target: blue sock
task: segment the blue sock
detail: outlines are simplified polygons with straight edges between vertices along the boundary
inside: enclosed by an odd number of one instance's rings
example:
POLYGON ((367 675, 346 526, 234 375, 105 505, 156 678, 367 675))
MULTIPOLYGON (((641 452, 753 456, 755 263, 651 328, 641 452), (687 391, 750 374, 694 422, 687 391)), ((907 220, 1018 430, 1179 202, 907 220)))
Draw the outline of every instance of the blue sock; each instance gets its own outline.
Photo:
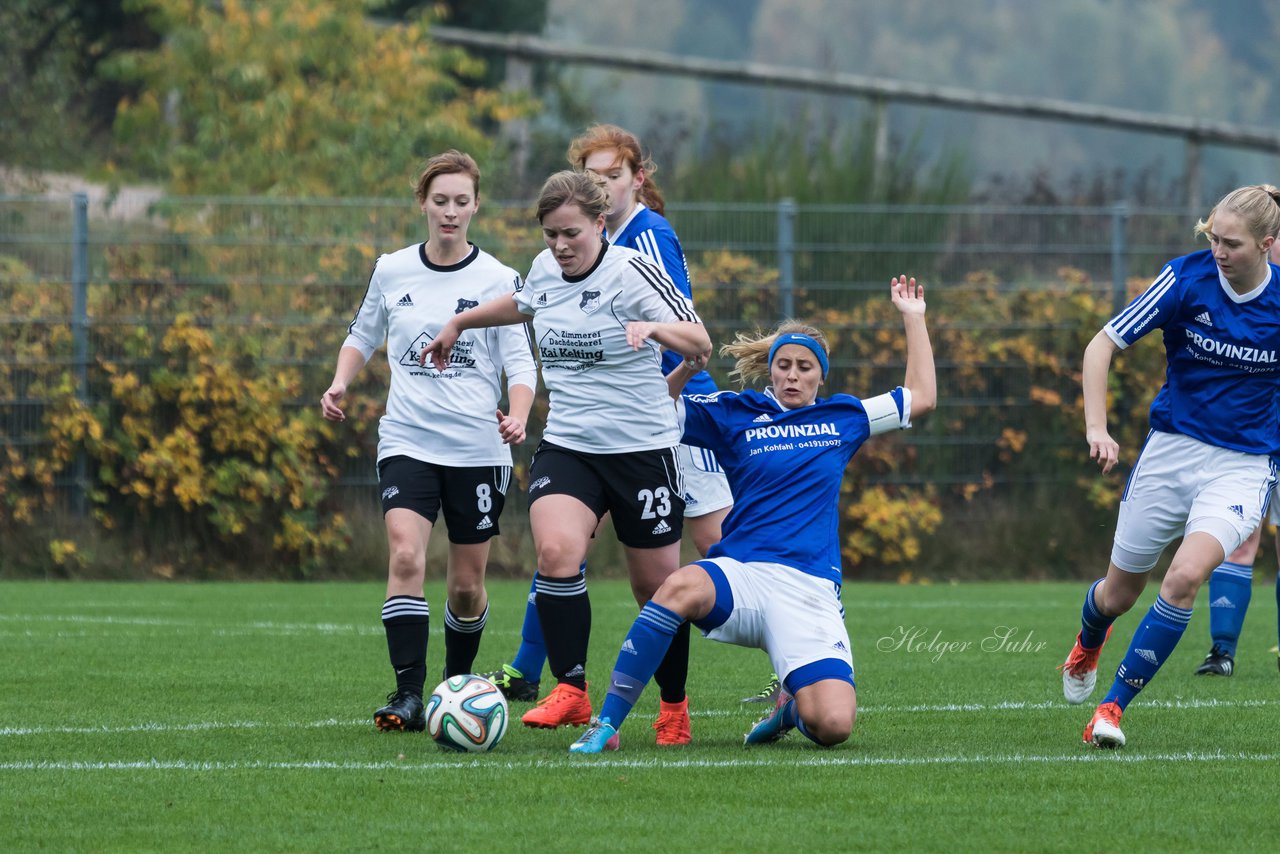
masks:
POLYGON ((1277 612, 1277 633, 1278 643, 1280 643, 1280 573, 1278 573, 1275 588, 1276 592, 1277 612))
POLYGON ((1236 563, 1224 562, 1212 572, 1209 580, 1210 626, 1213 643, 1229 655, 1234 656, 1237 644, 1251 597, 1252 581, 1252 567, 1236 563))
POLYGON ((1086 594, 1082 611, 1081 646, 1086 649, 1095 649, 1104 643, 1107 631, 1116 618, 1102 614, 1096 605, 1095 594, 1096 589, 1103 579, 1099 579, 1093 583, 1086 594))
POLYGON ((1112 686, 1102 703, 1116 702, 1124 710, 1132 699, 1148 684, 1172 652, 1187 627, 1193 610, 1173 606, 1158 596, 1137 630, 1119 667, 1112 686))
POLYGON ((521 631, 522 641, 511 663, 512 668, 520 671, 523 678, 531 682, 540 681, 546 658, 546 649, 542 633, 542 629, 535 602, 535 589, 537 574, 531 584, 521 631))
POLYGON ((602 719, 619 729, 664 657, 680 625, 685 622, 683 617, 649 600, 642 608, 622 645, 611 679, 610 686, 599 715, 602 719))
MULTIPOLYGON (((537 572, 532 580, 521 630, 522 641, 511 663, 511 667, 521 672, 521 677, 530 682, 540 682, 547 655, 540 619, 535 602, 535 596, 537 572)), ((580 573, 585 574, 587 565, 584 560, 580 566, 580 573)))

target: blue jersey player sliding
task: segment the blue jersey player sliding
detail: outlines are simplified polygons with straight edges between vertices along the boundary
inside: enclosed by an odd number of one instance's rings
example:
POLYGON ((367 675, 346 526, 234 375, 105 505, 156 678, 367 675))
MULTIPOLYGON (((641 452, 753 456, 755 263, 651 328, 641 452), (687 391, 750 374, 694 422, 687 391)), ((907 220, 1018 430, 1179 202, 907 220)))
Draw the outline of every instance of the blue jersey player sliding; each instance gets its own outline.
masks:
MULTIPOLYGON (((744 736, 747 744, 772 743, 794 728, 821 746, 833 746, 849 739, 857 711, 850 644, 840 601, 841 576, 837 502, 844 469, 863 442, 872 435, 909 426, 912 418, 935 408, 936 386, 933 357, 925 320, 924 290, 913 279, 893 278, 890 297, 904 319, 907 348, 905 386, 865 401, 846 394, 817 398, 828 371, 828 347, 820 331, 789 322, 763 338, 740 338, 723 350, 737 360, 736 374, 744 380, 768 376, 769 389, 676 398, 685 443, 714 450, 727 474, 736 503, 723 524, 724 538, 701 560, 685 566, 669 577, 642 609, 622 645, 601 712, 570 752, 595 753, 618 747, 617 733, 662 659, 677 630, 687 619, 713 640, 764 649, 784 685, 775 707, 744 736)), ((668 376, 674 395, 702 365, 696 358, 668 376)))
POLYGON ((1112 356, 1155 329, 1162 329, 1167 361, 1166 380, 1150 407, 1150 431, 1122 495, 1109 569, 1085 594, 1081 631, 1061 670, 1067 702, 1084 703, 1095 687, 1098 655, 1115 619, 1132 608, 1165 547, 1178 536, 1183 538, 1163 579, 1157 599, 1136 630, 1111 687, 1083 732, 1083 741, 1105 749, 1124 746, 1126 739, 1119 722, 1130 701, 1149 683, 1172 652, 1187 626, 1199 586, 1258 526, 1276 476, 1274 458, 1280 448, 1280 269, 1268 263, 1268 254, 1280 229, 1280 191, 1269 185, 1243 187, 1227 194, 1195 229, 1208 237, 1211 248, 1169 261, 1153 284, 1100 331, 1085 350, 1082 378, 1087 440, 1091 457, 1108 473, 1118 460, 1119 448, 1107 431, 1106 386, 1112 356))

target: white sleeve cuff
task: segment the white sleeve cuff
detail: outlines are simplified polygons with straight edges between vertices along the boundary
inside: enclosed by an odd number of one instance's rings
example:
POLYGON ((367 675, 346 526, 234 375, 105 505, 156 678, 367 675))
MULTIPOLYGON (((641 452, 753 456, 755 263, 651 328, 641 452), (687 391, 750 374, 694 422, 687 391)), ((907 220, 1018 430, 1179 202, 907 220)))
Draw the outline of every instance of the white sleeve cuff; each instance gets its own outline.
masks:
POLYGON ((349 334, 342 346, 355 349, 362 353, 366 362, 370 359, 377 349, 376 345, 370 345, 361 338, 353 334, 349 334))

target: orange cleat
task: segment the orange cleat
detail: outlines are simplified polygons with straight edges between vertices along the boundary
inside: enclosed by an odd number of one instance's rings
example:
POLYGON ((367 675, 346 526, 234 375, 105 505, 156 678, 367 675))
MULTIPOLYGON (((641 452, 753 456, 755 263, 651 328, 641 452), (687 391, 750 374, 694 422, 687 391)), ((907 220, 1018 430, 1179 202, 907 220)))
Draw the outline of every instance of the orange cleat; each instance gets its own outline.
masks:
POLYGON ((653 726, 656 732, 656 743, 660 746, 688 745, 691 741, 691 730, 687 696, 680 703, 668 703, 660 700, 660 709, 658 717, 653 726))
POLYGON ((525 726, 539 728, 556 728, 562 726, 575 726, 589 724, 593 711, 587 692, 567 683, 558 683, 554 689, 532 709, 522 716, 522 721, 525 726))
POLYGON ((1093 692, 1096 682, 1099 654, 1112 632, 1109 626, 1103 643, 1093 650, 1081 647, 1081 637, 1079 633, 1075 643, 1065 662, 1057 668, 1062 672, 1064 698, 1071 704, 1082 704, 1093 692))
POLYGON ((1119 725, 1123 712, 1115 702, 1109 702, 1098 706, 1092 719, 1083 732, 1083 743, 1090 743, 1099 748, 1114 749, 1125 745, 1126 739, 1119 725))

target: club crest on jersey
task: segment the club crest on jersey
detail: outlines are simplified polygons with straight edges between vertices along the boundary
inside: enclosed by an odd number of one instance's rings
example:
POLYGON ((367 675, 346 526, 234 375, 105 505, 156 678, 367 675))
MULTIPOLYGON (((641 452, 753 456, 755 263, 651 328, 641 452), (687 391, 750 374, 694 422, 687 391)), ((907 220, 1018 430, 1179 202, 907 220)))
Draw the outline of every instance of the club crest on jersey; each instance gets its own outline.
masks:
POLYGON ((600 308, 600 304, 601 290, 589 290, 582 292, 581 296, 580 309, 586 314, 590 315, 600 308))
POLYGON ((469 309, 477 307, 480 302, 463 298, 459 298, 457 301, 457 306, 455 310, 455 314, 459 314, 469 309))

